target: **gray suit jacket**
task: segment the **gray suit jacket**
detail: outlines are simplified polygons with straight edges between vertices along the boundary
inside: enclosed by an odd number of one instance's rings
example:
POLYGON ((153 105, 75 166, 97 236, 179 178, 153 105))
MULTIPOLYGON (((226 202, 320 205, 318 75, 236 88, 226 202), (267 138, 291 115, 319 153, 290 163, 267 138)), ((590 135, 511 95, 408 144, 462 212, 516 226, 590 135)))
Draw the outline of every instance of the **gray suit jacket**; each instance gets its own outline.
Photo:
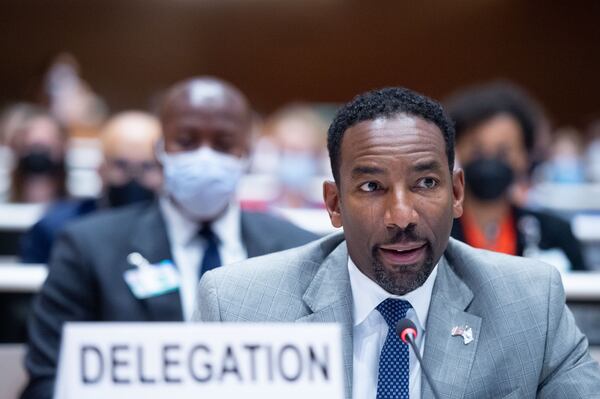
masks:
MULTIPOLYGON (((443 398, 600 398, 600 367, 589 357, 587 339, 576 326, 572 315, 565 305, 565 298, 559 274, 552 267, 525 259, 475 249, 452 239, 441 262, 434 286, 426 328, 427 334, 424 361, 443 398), (466 346, 461 337, 451 336, 452 326, 471 325, 475 340, 466 346)), ((351 397, 352 387, 353 329, 352 296, 347 266, 347 250, 343 234, 334 234, 299 248, 249 260, 236 265, 207 273, 200 282, 195 320, 214 321, 339 322, 342 326, 346 397, 351 397)), ((429 385, 423 380, 421 396, 425 399, 433 398, 429 385)))

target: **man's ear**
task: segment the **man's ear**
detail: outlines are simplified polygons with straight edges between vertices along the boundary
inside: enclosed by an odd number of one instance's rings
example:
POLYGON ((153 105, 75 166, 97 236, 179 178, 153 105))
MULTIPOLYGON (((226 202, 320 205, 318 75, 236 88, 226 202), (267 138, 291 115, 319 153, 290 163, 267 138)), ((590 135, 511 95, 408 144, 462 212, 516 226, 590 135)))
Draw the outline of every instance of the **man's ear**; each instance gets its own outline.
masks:
POLYGON ((338 188, 335 182, 329 181, 325 181, 323 184, 323 191, 324 201, 328 212, 330 217, 331 223, 334 227, 339 228, 343 226, 340 208, 340 198, 338 188))
POLYGON ((455 219, 460 217, 463 213, 464 189, 464 173, 462 169, 458 169, 453 171, 452 176, 453 200, 453 215, 455 219))

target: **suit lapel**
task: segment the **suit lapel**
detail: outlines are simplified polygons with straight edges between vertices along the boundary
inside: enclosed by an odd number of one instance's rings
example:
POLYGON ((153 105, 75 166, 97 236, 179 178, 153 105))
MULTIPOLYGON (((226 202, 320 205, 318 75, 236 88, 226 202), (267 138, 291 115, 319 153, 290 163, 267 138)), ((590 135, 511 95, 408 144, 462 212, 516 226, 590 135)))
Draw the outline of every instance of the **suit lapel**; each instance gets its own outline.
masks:
POLYGON ((342 330, 342 349, 345 374, 345 387, 346 397, 351 397, 352 387, 353 333, 352 296, 350 282, 347 267, 347 253, 346 244, 344 240, 325 259, 302 298, 313 313, 301 318, 296 322, 331 322, 340 323, 342 330))
MULTIPOLYGON (((163 260, 172 260, 169 241, 166 230, 166 227, 157 200, 143 212, 140 217, 136 222, 131 241, 132 252, 138 252, 152 264, 157 263, 163 260)), ((179 289, 165 294, 156 296, 141 300, 147 312, 149 321, 183 321, 183 314, 179 289)))
MULTIPOLYGON (((424 362, 430 373, 434 383, 439 391, 444 393, 449 398, 463 398, 478 345, 481 322, 481 318, 465 311, 473 298, 473 293, 455 273, 445 257, 440 260, 438 274, 434 287, 427 321, 424 357, 424 362), (451 332, 455 326, 472 328, 474 340, 468 344, 464 343, 462 336, 452 336, 451 332)), ((422 378, 422 398, 427 399, 433 398, 433 394, 425 378, 422 378)))
MULTIPOLYGON (((473 298, 473 293, 454 271, 458 262, 462 262, 459 256, 454 256, 452 241, 445 257, 441 258, 428 315, 424 361, 438 389, 450 398, 462 398, 467 387, 477 348, 482 321, 480 317, 466 311, 473 298), (463 336, 452 336, 452 330, 455 326, 472 328, 474 340, 468 344, 464 344, 463 336)), ((345 393, 347 398, 352 397, 353 327, 353 302, 350 282, 347 267, 347 248, 344 240, 325 259, 302 298, 312 313, 297 320, 297 322, 336 322, 342 325, 342 347, 345 372, 345 393)), ((433 399, 433 394, 424 377, 422 383, 422 399, 433 399)))

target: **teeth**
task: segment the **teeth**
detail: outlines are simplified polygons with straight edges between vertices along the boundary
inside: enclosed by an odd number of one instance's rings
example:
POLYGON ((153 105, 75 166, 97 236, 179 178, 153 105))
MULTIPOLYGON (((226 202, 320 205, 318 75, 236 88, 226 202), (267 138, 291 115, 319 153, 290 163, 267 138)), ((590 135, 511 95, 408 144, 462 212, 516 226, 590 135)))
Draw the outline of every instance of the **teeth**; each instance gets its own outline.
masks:
POLYGON ((402 250, 396 249, 390 249, 392 250, 399 253, 407 252, 419 249, 421 247, 415 247, 417 248, 403 249, 402 250))
POLYGON ((413 247, 397 248, 398 247, 385 246, 379 247, 382 249, 387 251, 402 252, 407 252, 411 251, 418 250, 424 247, 425 244, 421 244, 423 245, 418 245, 413 247))

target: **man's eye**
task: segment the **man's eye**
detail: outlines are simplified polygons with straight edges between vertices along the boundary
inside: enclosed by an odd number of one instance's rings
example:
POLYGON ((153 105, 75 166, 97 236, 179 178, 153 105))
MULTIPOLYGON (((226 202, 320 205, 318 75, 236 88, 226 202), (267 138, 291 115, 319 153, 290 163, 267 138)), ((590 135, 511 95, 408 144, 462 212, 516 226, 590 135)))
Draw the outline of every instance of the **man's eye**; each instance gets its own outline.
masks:
POLYGON ((436 179, 429 177, 425 177, 427 178, 420 179, 417 185, 420 188, 431 189, 437 187, 438 183, 436 179))
POLYGON ((178 137, 176 141, 177 144, 180 148, 185 149, 192 149, 194 148, 196 144, 192 137, 184 136, 182 137, 178 137))
POLYGON ((372 192, 380 188, 379 184, 371 181, 372 182, 367 182, 363 184, 359 187, 360 189, 361 190, 365 192, 372 192))
POLYGON ((213 145, 213 149, 220 152, 226 153, 230 153, 234 147, 236 145, 229 140, 216 140, 213 145))

